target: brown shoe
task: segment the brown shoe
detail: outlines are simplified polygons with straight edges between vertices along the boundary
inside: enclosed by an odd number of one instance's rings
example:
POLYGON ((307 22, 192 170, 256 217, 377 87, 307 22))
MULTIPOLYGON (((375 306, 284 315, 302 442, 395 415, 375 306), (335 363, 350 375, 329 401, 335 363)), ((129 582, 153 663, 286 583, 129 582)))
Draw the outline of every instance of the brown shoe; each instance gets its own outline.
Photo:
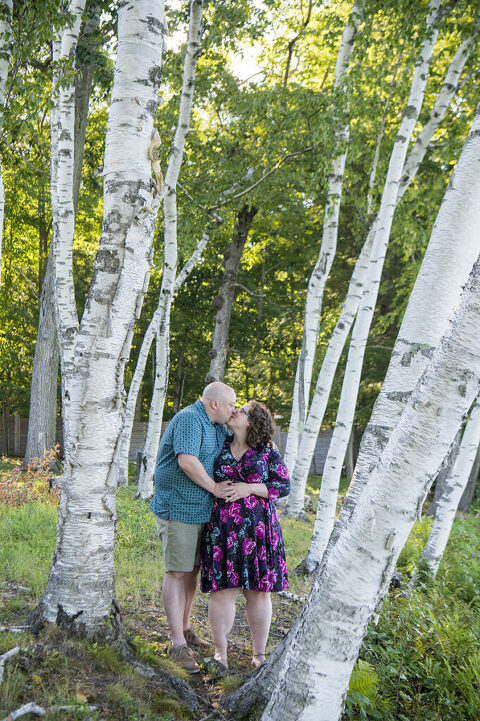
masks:
POLYGON ((188 647, 196 650, 203 651, 207 651, 211 649, 211 644, 206 640, 200 637, 190 628, 189 628, 184 631, 184 636, 188 647))
POLYGON ((189 648, 185 645, 174 647, 170 645, 167 652, 167 656, 173 661, 189 673, 198 673, 200 669, 193 656, 189 648))

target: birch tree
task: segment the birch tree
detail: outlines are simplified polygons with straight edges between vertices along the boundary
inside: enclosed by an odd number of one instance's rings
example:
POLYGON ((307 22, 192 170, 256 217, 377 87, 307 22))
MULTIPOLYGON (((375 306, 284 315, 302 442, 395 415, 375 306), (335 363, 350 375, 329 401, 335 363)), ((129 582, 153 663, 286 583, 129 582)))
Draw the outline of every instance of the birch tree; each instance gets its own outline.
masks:
MULTIPOLYGON (((391 155, 380 206, 374 225, 372 247, 367 274, 351 338, 346 368, 336 421, 322 477, 323 493, 327 499, 321 497, 319 504, 323 518, 328 508, 328 516, 325 520, 326 542, 333 526, 336 498, 344 458, 353 423, 354 412, 360 381, 364 353, 375 306, 394 213, 398 200, 398 192, 409 143, 422 105, 433 51, 438 33, 438 18, 439 0, 430 0, 426 24, 425 39, 415 66, 409 95, 391 155)), ((286 514, 296 518, 303 513, 303 495, 296 489, 301 488, 293 478, 293 486, 296 491, 288 499, 286 514)))
MULTIPOLYGON (((478 316, 480 304, 480 261, 476 262, 462 300, 430 362, 411 396, 353 513, 350 524, 340 536, 319 571, 294 637, 289 645, 284 665, 270 701, 262 717, 262 721, 310 720, 337 721, 341 715, 351 674, 369 621, 387 590, 399 554, 417 517, 433 477, 452 443, 457 429, 478 393, 479 386, 480 338, 478 331, 478 316)), ((478 235, 478 227, 469 230, 478 235)))
MULTIPOLYGON (((358 618, 358 603, 366 603, 363 609, 365 625, 375 608, 380 595, 386 591, 399 552, 411 526, 420 511, 431 483, 454 441, 456 433, 475 396, 475 380, 479 371, 475 355, 480 349, 478 339, 478 310, 480 286, 480 267, 478 263, 472 281, 465 291, 463 306, 457 309, 456 320, 449 324, 449 315, 444 317, 444 331, 448 327, 449 339, 438 338, 436 350, 431 350, 412 390, 403 404, 404 414, 397 415, 397 425, 390 435, 389 445, 383 444, 382 463, 372 467, 357 463, 355 473, 364 475, 360 480, 364 489, 348 516, 348 522, 338 520, 326 552, 316 573, 313 590, 302 616, 256 676, 226 698, 226 706, 232 713, 237 707, 245 716, 252 704, 267 702, 277 687, 281 667, 283 679, 287 677, 283 659, 292 652, 305 654, 306 670, 302 660, 298 677, 290 678, 290 693, 298 698, 309 685, 313 689, 312 698, 321 698, 316 689, 326 673, 326 698, 330 698, 329 685, 348 659, 349 670, 341 683, 346 684, 337 699, 344 693, 366 625, 357 626, 354 650, 344 644, 346 629, 352 629, 358 618), (461 343, 453 334, 468 303, 464 330, 468 330, 477 345, 474 350, 465 331, 461 343), (376 568, 373 591, 370 573, 382 556, 384 566, 376 568), (317 643, 324 644, 320 655, 310 651, 311 643, 318 649, 317 643), (445 365, 445 349, 454 358, 445 365), (471 373, 462 366, 471 351, 468 361, 471 373), (301 625, 303 641, 297 636, 301 625), (428 462, 428 477, 423 474, 428 462), (400 533, 398 522, 405 524, 400 533), (427 413, 432 430, 426 424, 427 413), (341 541, 341 551, 337 553, 337 546, 341 541)), ((472 200, 478 196, 480 180, 476 171, 480 158, 480 106, 442 203, 405 318, 416 316, 420 325, 425 307, 434 308, 434 296, 439 297, 446 293, 453 267, 448 247, 442 252, 442 237, 457 238, 458 258, 465 272, 472 247, 480 254, 480 205, 472 200), (438 263, 438 258, 444 258, 446 263, 438 263)), ((318 700, 316 710, 304 717, 333 721, 338 717, 337 711, 327 713, 318 700)), ((406 367, 398 362, 403 343, 402 328, 392 355, 398 374, 404 373, 406 367)), ((296 709, 294 714, 287 704, 283 718, 302 718, 296 709)), ((465 281, 456 285, 457 305, 465 281)))
MULTIPOLYGON (((308 406, 313 365, 319 330, 323 293, 336 251, 338 222, 349 133, 348 125, 343 125, 339 120, 334 136, 334 162, 328 181, 327 197, 324 214, 323 235, 319 254, 309 282, 305 307, 303 337, 296 371, 288 436, 284 457, 289 470, 293 470, 297 456, 299 438, 303 430, 308 406)), ((361 17, 362 0, 357 0, 353 3, 347 24, 343 32, 336 62, 333 87, 334 91, 340 92, 346 76, 361 17)))
POLYGON ((474 464, 480 442, 480 406, 477 402, 472 411, 466 425, 455 464, 445 483, 443 492, 438 501, 431 531, 422 555, 422 560, 432 575, 436 576, 453 524, 454 518, 474 464))
POLYGON ((156 330, 156 363, 154 387, 150 407, 143 462, 140 468, 138 484, 139 493, 143 499, 153 495, 153 473, 159 444, 169 369, 169 355, 170 313, 175 287, 176 272, 178 260, 177 231, 177 211, 176 188, 183 158, 185 143, 190 123, 195 79, 195 67, 201 51, 202 20, 203 6, 202 0, 192 0, 190 4, 190 16, 187 46, 184 65, 183 80, 178 121, 165 179, 164 214, 164 263, 158 310, 156 330))
MULTIPOLYGON (((12 34, 12 22, 13 0, 1 0, 0 5, 0 128, 2 127, 3 121, 3 111, 5 104, 5 100, 6 86, 10 61, 12 34)), ((2 237, 3 235, 5 194, 1 158, 0 160, 0 286, 1 284, 2 237)))
MULTIPOLYGON (((24 465, 42 456, 45 450, 54 448, 56 439, 57 399, 57 389, 59 358, 58 345, 56 334, 53 283, 54 270, 53 245, 48 256, 39 304, 39 317, 31 382, 27 437, 24 465)), ((98 49, 98 31, 101 9, 99 0, 91 0, 85 4, 88 21, 83 23, 80 32, 81 39, 77 48, 75 67, 75 118, 72 187, 74 212, 76 216, 78 203, 90 96, 95 68, 92 56, 98 49), (87 63, 82 63, 78 58, 79 50, 87 54, 87 63)))
MULTIPOLYGON (((52 155, 56 172, 52 185, 53 239, 55 258, 55 295, 62 370, 62 395, 64 415, 65 467, 62 479, 56 547, 46 589, 31 619, 34 629, 46 622, 60 622, 69 626, 72 631, 82 630, 91 636, 105 632, 111 619, 115 630, 115 615, 113 557, 115 518, 115 474, 123 404, 123 373, 130 349, 134 320, 141 307, 149 273, 153 236, 159 200, 151 175, 153 121, 156 114, 165 23, 163 2, 159 0, 139 0, 135 3, 122 3, 118 10, 118 46, 106 139, 104 166, 104 208, 103 227, 92 280, 82 318, 77 328, 71 267, 73 203, 71 178, 73 166, 74 89, 72 83, 61 86, 52 120, 52 155)), ((72 1, 69 8, 74 21, 55 41, 56 58, 67 58, 73 50, 80 25, 81 3, 72 1)))
POLYGON ((258 211, 256 207, 245 204, 236 215, 236 218, 232 241, 227 247, 224 254, 224 271, 218 296, 214 299, 213 304, 217 310, 211 348, 209 354, 211 358, 209 372, 205 379, 206 383, 217 381, 223 381, 227 357, 228 345, 228 334, 235 293, 235 288, 242 255, 251 225, 258 211))

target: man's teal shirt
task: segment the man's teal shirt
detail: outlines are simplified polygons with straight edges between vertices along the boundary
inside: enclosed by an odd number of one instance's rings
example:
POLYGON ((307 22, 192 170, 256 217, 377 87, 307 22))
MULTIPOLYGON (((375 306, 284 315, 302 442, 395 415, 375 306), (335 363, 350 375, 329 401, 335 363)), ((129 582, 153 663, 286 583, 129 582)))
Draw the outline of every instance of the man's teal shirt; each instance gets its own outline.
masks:
POLYGON ((187 523, 207 523, 210 519, 214 498, 210 493, 193 482, 183 471, 178 464, 177 457, 180 453, 190 454, 198 458, 209 475, 213 478, 213 465, 223 446, 227 433, 225 425, 212 423, 200 399, 193 404, 185 408, 175 415, 166 430, 161 440, 154 476, 155 486, 155 493, 150 505, 150 510, 160 517, 187 523))

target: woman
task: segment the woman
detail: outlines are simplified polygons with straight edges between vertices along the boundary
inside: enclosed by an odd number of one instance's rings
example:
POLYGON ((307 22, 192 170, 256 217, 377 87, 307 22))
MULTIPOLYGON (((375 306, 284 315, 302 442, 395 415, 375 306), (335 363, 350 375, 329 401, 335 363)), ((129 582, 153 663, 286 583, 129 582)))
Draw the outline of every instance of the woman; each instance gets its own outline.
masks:
POLYGON ((278 451, 270 446, 274 432, 274 423, 266 407, 255 401, 251 401, 236 412, 229 422, 234 437, 226 440, 222 450, 214 465, 214 477, 217 482, 228 480, 235 482, 227 500, 216 498, 210 522, 206 525, 202 541, 201 562, 201 591, 211 592, 209 607, 209 619, 215 643, 215 659, 228 668, 227 655, 227 641, 235 617, 235 601, 241 588, 246 600, 246 615, 252 638, 253 650, 252 665, 258 668, 265 660, 265 649, 270 627, 272 611, 270 591, 279 591, 288 588, 285 549, 279 520, 273 500, 290 492, 288 472, 278 451))

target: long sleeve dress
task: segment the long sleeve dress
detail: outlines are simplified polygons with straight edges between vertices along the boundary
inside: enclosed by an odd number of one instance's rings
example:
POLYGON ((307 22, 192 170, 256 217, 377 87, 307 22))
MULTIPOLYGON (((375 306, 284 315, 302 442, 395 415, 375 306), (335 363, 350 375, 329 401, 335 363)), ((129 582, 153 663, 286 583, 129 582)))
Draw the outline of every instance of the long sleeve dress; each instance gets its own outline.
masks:
POLYGON ((231 502, 219 498, 215 500, 211 518, 203 533, 201 553, 201 590, 207 592, 237 587, 259 591, 278 591, 288 588, 287 570, 285 548, 280 524, 274 500, 289 493, 289 478, 287 469, 278 451, 270 447, 251 448, 237 461, 232 454, 228 439, 214 465, 214 478, 216 482, 228 480, 249 483, 263 483, 267 486, 269 498, 265 499, 252 494, 237 501, 231 502))

